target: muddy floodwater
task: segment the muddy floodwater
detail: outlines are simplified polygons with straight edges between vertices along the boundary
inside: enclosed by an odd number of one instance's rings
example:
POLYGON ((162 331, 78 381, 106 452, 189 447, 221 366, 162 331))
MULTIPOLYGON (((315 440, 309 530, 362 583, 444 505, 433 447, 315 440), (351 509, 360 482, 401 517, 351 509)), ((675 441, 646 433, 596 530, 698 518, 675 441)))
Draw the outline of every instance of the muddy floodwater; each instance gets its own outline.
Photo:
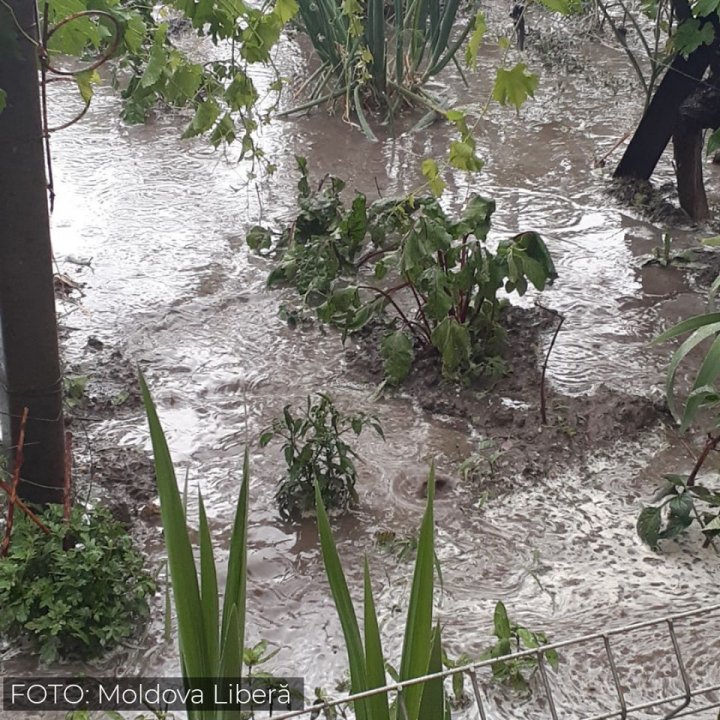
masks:
MULTIPOLYGON (((413 562, 375 548, 376 533, 391 530, 400 538, 414 535, 423 509, 422 484, 432 459, 447 482, 436 501, 438 552, 445 587, 438 601, 448 654, 478 656, 492 641, 492 611, 498 599, 521 624, 560 641, 714 603, 720 578, 717 556, 692 533, 657 555, 639 541, 634 526, 641 504, 650 498, 662 473, 687 471, 692 461, 668 425, 654 422, 627 442, 621 438, 528 482, 490 493, 462 478, 458 467, 484 440, 471 419, 430 411, 404 391, 374 400, 376 386, 351 369, 348 352, 333 329, 291 330, 278 314, 279 303, 293 300, 293 290, 266 290, 267 261, 249 254, 243 238, 251 224, 279 222, 292 216, 297 178, 293 154, 306 155, 313 176, 334 173, 369 196, 402 194, 421 184, 420 161, 444 156, 453 132, 447 124, 369 144, 358 130, 322 112, 265 126, 259 142, 279 168, 273 178, 249 184, 249 166, 199 141, 180 141, 181 121, 165 114, 144 127, 127 127, 118 120, 119 99, 101 87, 85 120, 52 138, 57 199, 52 224, 58 269, 82 285, 83 298, 60 305, 67 362, 107 367, 116 361, 145 368, 180 476, 202 490, 218 544, 226 548, 246 443, 251 444, 251 482, 248 644, 264 639, 280 651, 270 664, 273 672, 304 676, 308 696, 319 685, 331 692, 347 671, 342 635, 324 576, 313 522, 292 526, 279 521, 272 495, 284 465, 277 445, 260 451, 256 436, 283 407, 319 390, 331 393, 339 406, 377 413, 388 440, 361 435, 357 510, 334 525, 353 594, 360 592, 363 554, 370 554, 388 659, 397 663, 413 562)), ((459 208, 468 192, 479 192, 498 201, 492 232, 498 239, 528 228, 542 233, 555 259, 560 279, 542 295, 542 303, 566 315, 549 363, 548 382, 567 397, 591 395, 603 387, 659 400, 669 349, 647 344, 659 331, 705 307, 703 296, 681 271, 640 267, 639 258, 660 244, 667 230, 679 247, 694 245, 709 230, 651 222, 607 194, 606 185, 620 151, 611 157, 605 170, 593 166, 639 118, 642 97, 620 52, 599 44, 568 47, 572 68, 558 49, 530 50, 527 63, 542 76, 536 96, 519 112, 492 104, 475 132, 485 169, 469 179, 458 172, 449 184, 448 208, 459 208)), ((560 718, 580 718, 618 708, 610 676, 595 647, 566 652, 552 681, 560 718)), ((618 660, 623 681, 634 703, 681 691, 667 636, 642 632, 620 643, 618 660)), ((90 671, 176 675, 177 651, 162 635, 162 597, 158 597, 149 633, 90 671)), ((717 642, 720 621, 717 615, 678 628, 694 687, 719 681, 717 642)), ((136 406, 103 423, 84 423, 98 453, 112 446, 150 451, 143 411, 136 406)), ((499 54, 486 49, 467 89, 450 71, 443 79, 445 95, 476 114, 487 99, 499 54)), ((493 718, 547 718, 547 706, 490 685, 485 690, 493 718)), ((301 73, 308 55, 288 40, 276 59, 285 72, 301 73)), ((146 541, 153 569, 163 565, 159 525, 151 521, 146 541)), ((31 672, 33 664, 21 654, 5 653, 2 674, 31 672)), ((711 201, 720 199, 720 171, 705 167, 711 201)), ((659 186, 673 179, 670 157, 665 156, 654 179, 659 186)), ((71 101, 57 93, 52 97, 57 115, 71 114, 71 101)), ((550 340, 549 330, 541 335, 540 356, 550 340)), ((657 710, 632 717, 661 717, 657 710)))

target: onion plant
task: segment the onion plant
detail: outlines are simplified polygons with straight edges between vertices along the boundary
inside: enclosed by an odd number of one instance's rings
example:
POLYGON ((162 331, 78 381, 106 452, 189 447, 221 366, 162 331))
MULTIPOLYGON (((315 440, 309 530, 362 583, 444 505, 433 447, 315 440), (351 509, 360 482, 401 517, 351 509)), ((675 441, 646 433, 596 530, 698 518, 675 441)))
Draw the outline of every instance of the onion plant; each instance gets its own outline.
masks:
MULTIPOLYGON (((361 633, 356 613, 322 499, 320 488, 316 483, 316 499, 318 528, 325 569, 344 635, 349 666, 352 694, 386 686, 386 667, 367 557, 364 564, 363 634, 361 633)), ((441 629, 439 623, 433 624, 433 598, 435 566, 433 505, 435 480, 433 467, 430 474, 426 507, 419 535, 415 568, 410 596, 399 672, 396 679, 400 682, 442 671, 441 629)), ((398 697, 402 710, 391 708, 387 694, 381 693, 355 702, 355 713, 357 720, 388 720, 393 717, 415 720, 422 718, 442 720, 450 715, 442 680, 438 679, 406 687, 398 697)))
POLYGON ((345 97, 346 113, 353 109, 363 130, 369 138, 376 139, 364 114, 367 108, 384 111, 390 123, 403 104, 426 106, 434 111, 440 109, 438 101, 422 87, 426 81, 439 73, 452 61, 463 74, 455 56, 470 33, 485 23, 479 17, 470 17, 453 37, 461 0, 393 0, 392 6, 386 9, 385 0, 298 0, 300 14, 306 32, 320 61, 320 65, 302 86, 309 91, 309 100, 284 114, 303 111, 340 97, 345 97))

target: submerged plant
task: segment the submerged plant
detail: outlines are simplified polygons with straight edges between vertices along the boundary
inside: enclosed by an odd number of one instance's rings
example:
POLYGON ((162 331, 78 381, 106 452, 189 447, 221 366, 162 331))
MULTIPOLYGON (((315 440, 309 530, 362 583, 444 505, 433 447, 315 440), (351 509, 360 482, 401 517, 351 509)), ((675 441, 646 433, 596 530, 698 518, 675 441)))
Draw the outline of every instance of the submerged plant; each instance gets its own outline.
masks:
MULTIPOLYGON (((538 667, 539 660, 534 654, 520 657, 511 657, 512 653, 541 647, 548 642, 547 636, 541 632, 535 632, 513 622, 509 618, 504 604, 500 600, 496 605, 494 613, 494 633, 497 638, 495 645, 487 650, 481 655, 480 660, 498 659, 491 665, 492 675, 495 680, 508 684, 514 689, 524 691, 528 689, 528 681, 527 672, 534 674, 538 667)), ((557 669, 559 658, 556 650, 548 650, 543 652, 543 656, 553 669, 557 669)))
MULTIPOLYGON (((558 276, 544 240, 536 232, 523 232, 493 245, 488 240, 495 201, 478 195, 471 196, 458 220, 449 217, 434 197, 381 200, 368 206, 365 196, 357 192, 350 210, 343 205, 338 191, 310 192, 306 166, 301 159, 300 214, 274 245, 281 258, 267 280, 270 285, 282 281, 296 286, 306 302, 317 311, 319 319, 340 326, 344 335, 359 331, 373 321, 387 317, 393 328, 381 341, 380 352, 388 381, 397 384, 408 376, 417 353, 433 353, 441 356, 443 373, 454 378, 468 372, 496 373, 502 366, 497 357, 504 337, 499 315, 504 303, 501 293, 525 294, 530 285, 541 291, 558 276)), ((265 228, 253 228, 247 242, 256 250, 268 252, 273 245, 272 233, 265 228)), ((331 178, 331 188, 337 188, 337 181, 331 178)))
MULTIPOLYGON (((315 485, 319 535, 326 573, 343 631, 351 679, 351 693, 356 694, 386 685, 386 659, 384 655, 368 562, 366 557, 364 567, 363 633, 361 633, 358 620, 324 506, 319 486, 315 485)), ((435 480, 433 467, 429 476, 427 503, 419 534, 415 567, 408 606, 404 638, 397 680, 402 681, 441 671, 443 658, 440 623, 433 623, 433 599, 435 566, 433 505, 435 480)), ((407 687, 401 691, 402 713, 390 705, 386 694, 382 693, 353 702, 357 720, 388 720, 392 717, 404 717, 408 720, 442 720, 450 716, 442 678, 435 679, 407 687)))
POLYGON ((60 658, 92 659, 112 649, 135 634, 139 625, 148 615, 148 597, 155 592, 155 582, 147 573, 142 555, 133 547, 132 537, 104 508, 86 509, 76 505, 66 522, 62 506, 52 505, 40 517, 49 534, 44 533, 23 514, 15 520, 7 556, 0 559, 0 632, 29 640, 44 662, 52 662, 60 658))
POLYGON ((329 395, 318 393, 316 397, 308 396, 304 407, 297 415, 287 404, 281 417, 274 420, 269 428, 261 433, 260 444, 263 448, 275 438, 283 439, 283 452, 288 471, 280 482, 276 495, 280 516, 286 520, 294 519, 315 508, 315 484, 319 486, 324 505, 328 508, 343 511, 357 498, 355 487, 357 476, 354 461, 358 456, 343 437, 351 433, 358 437, 363 429, 369 426, 384 440, 382 429, 376 417, 360 412, 347 415, 337 409, 329 395))

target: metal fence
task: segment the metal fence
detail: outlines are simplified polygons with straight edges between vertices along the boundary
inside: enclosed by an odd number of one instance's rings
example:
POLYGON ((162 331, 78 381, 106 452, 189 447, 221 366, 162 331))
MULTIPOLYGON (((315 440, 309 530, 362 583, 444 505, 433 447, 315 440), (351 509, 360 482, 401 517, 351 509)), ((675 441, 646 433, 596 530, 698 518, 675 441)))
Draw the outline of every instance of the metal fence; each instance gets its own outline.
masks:
POLYGON ((720 603, 701 608, 546 645, 494 659, 482 661, 314 705, 303 710, 275 716, 275 720, 288 720, 301 717, 314 718, 322 715, 332 717, 352 707, 353 701, 384 693, 396 702, 397 720, 406 720, 402 688, 461 673, 469 680, 472 707, 464 709, 465 716, 489 720, 513 720, 526 717, 522 710, 512 710, 510 715, 493 706, 489 699, 496 688, 492 681, 492 665, 501 661, 535 658, 537 672, 533 685, 534 703, 542 706, 539 717, 555 720, 601 720, 635 718, 637 714, 664 719, 687 717, 699 718, 701 714, 720 707, 720 603), (596 705, 602 705, 603 711, 564 711, 557 701, 560 680, 548 667, 546 653, 551 650, 561 651, 562 655, 579 651, 580 662, 572 662, 571 677, 561 680, 564 686, 578 680, 584 670, 581 662, 592 663, 597 678, 606 680, 605 693, 593 698, 596 705), (671 661, 671 670, 665 669, 664 685, 673 688, 639 701, 632 698, 628 686, 628 677, 657 672, 661 654, 671 661), (694 654, 680 649, 679 633, 683 630, 694 630, 696 637, 709 642, 708 658, 699 660, 694 654), (637 635, 643 631, 650 631, 658 639, 668 641, 664 651, 644 649, 637 635), (635 650, 641 657, 639 662, 632 657, 635 650))

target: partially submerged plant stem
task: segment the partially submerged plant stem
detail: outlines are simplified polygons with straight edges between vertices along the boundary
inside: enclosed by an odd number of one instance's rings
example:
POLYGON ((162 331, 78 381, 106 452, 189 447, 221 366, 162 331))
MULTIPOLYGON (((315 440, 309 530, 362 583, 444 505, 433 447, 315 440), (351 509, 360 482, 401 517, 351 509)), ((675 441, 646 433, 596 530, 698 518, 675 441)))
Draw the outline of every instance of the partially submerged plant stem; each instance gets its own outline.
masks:
POLYGON ((541 373, 540 390, 540 405, 541 421, 543 425, 547 425, 546 396, 546 372, 550 356, 560 330, 565 319, 564 315, 557 311, 546 307, 536 301, 536 305, 543 310, 549 313, 559 319, 544 359, 541 373))

